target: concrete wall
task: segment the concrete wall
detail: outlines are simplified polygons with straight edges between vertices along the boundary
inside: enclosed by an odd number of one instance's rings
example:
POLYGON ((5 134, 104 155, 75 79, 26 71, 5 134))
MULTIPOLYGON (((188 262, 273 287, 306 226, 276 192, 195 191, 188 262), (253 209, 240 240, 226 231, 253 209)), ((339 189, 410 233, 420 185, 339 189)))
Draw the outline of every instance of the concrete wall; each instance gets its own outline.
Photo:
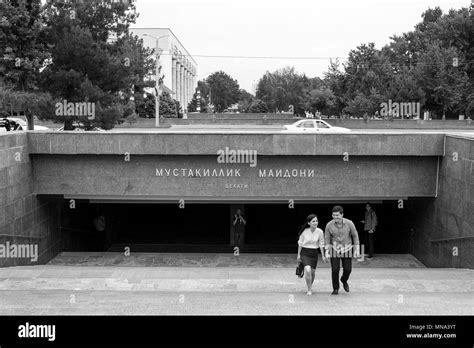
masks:
MULTIPOLYGON (((39 263, 46 263, 63 248, 59 231, 60 201, 39 199, 36 194, 68 194, 72 195, 93 194, 105 199, 112 194, 133 198, 151 194, 161 196, 191 193, 202 195, 212 193, 218 196, 280 198, 293 196, 319 198, 375 197, 393 199, 396 195, 426 197, 422 201, 411 197, 406 203, 415 224, 411 247, 412 253, 428 266, 474 268, 473 256, 474 160, 474 140, 440 134, 376 134, 364 133, 321 135, 246 134, 201 134, 91 133, 63 132, 59 133, 20 132, 0 134, 0 244, 39 244, 39 263), (219 169, 233 165, 216 163, 216 151, 227 146, 232 149, 253 149, 258 151, 258 164, 256 168, 239 163, 243 175, 238 178, 237 184, 253 183, 254 187, 226 188, 225 184, 233 184, 234 177, 201 178, 185 176, 156 177, 156 168, 214 166, 219 169), (282 178, 258 177, 259 169, 315 169, 315 178, 298 177, 282 178), (124 152, 131 153, 131 160, 125 163, 124 152), (345 162, 341 154, 348 150, 349 161, 345 162), (440 167, 437 186, 436 181, 438 158, 440 167), (452 255, 455 246, 459 255, 452 255), (454 161, 453 153, 457 154, 458 161, 454 161), (438 197, 434 198, 438 187, 438 197)), ((0 257, 0 266, 21 265, 31 263, 29 259, 8 259, 0 257)))
POLYGON ((217 163, 217 156, 132 156, 129 162, 124 160, 124 156, 68 155, 33 155, 35 187, 36 194, 53 195, 64 195, 68 198, 84 199, 147 200, 156 200, 177 202, 181 199, 190 200, 244 201, 259 200, 332 201, 337 200, 398 199, 406 197, 434 197, 436 190, 437 157, 381 157, 355 156, 346 161, 340 156, 259 156, 255 167, 242 163, 217 163))
POLYGON ((92 133, 64 132, 30 133, 31 154, 33 158, 36 193, 48 195, 64 195, 75 198, 88 197, 130 200, 142 198, 152 200, 202 199, 207 200, 233 199, 242 201, 248 199, 298 199, 318 201, 330 199, 396 199, 406 197, 434 197, 436 189, 437 156, 444 155, 444 134, 376 134, 372 133, 303 135, 279 134, 200 134, 92 133), (218 151, 226 149, 251 150, 257 153, 258 163, 255 168, 245 164, 217 163, 218 151), (156 170, 175 170, 187 169, 186 175, 156 176, 156 170), (301 175, 305 170, 315 172, 311 177, 301 175), (239 169, 239 175, 233 173, 227 174, 229 169, 239 169), (207 168, 212 173, 205 178, 204 172, 207 168), (266 170, 266 176, 260 175, 260 170, 266 170), (127 153, 131 156, 128 162, 125 157, 127 153), (199 168, 203 173, 194 173, 199 168), (283 173, 278 177, 278 169, 283 173), (213 175, 214 168, 219 172, 213 175), (226 175, 220 174, 222 168, 226 175))
POLYGON ((44 263, 56 255, 59 250, 61 241, 59 235, 57 216, 55 212, 57 205, 53 202, 38 199, 34 193, 32 163, 29 156, 27 136, 25 132, 0 133, 0 266, 9 266, 44 263), (26 258, 8 258, 3 255, 8 242, 11 245, 38 245, 38 260, 34 262, 26 258))
POLYGON ((279 133, 271 134, 227 133, 229 134, 196 133, 192 134, 170 133, 159 134, 155 133, 110 132, 72 132, 35 132, 29 134, 30 146, 29 150, 31 154, 68 155, 83 154, 104 155, 123 155, 127 153, 134 155, 214 155, 227 147, 231 149, 254 150, 260 155, 286 156, 290 155, 341 156, 346 152, 350 156, 444 156, 444 134, 411 134, 407 132, 393 133, 371 133, 357 132, 341 134, 285 134, 279 133))
POLYGON ((451 136, 446 136, 446 156, 442 158, 440 164, 438 197, 427 202, 413 202, 413 219, 416 224, 412 244, 412 253, 426 265, 432 267, 449 267, 474 268, 474 139, 451 136))

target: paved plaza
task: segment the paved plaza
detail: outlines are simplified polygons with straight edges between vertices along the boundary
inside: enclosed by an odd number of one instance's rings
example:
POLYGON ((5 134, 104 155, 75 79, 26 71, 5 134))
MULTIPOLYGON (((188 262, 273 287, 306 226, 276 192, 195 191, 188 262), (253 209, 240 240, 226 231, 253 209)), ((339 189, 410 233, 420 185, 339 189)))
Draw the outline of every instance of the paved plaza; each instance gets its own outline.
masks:
POLYGON ((319 263, 311 297, 306 295, 304 279, 298 279, 295 274, 295 255, 277 254, 270 255, 256 254, 178 254, 166 253, 123 255, 116 253, 63 253, 46 265, 0 268, 0 315, 390 315, 474 315, 474 271, 467 269, 438 269, 426 268, 411 255, 379 255, 371 261, 354 262, 350 280, 351 290, 348 294, 341 289, 338 296, 332 296, 329 264, 319 263))

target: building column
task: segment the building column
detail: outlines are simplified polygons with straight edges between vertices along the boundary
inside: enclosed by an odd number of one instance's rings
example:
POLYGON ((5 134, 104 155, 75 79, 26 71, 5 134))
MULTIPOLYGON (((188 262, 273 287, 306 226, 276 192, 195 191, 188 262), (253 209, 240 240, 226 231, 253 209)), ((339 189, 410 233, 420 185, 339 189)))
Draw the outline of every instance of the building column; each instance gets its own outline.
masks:
POLYGON ((188 101, 190 100, 189 98, 190 88, 189 77, 189 73, 190 73, 188 69, 186 72, 186 81, 187 85, 186 94, 188 101))
POLYGON ((176 66, 177 64, 176 59, 172 58, 172 90, 174 93, 173 98, 176 99, 177 88, 176 79, 176 66))
POLYGON ((188 85, 188 103, 191 102, 192 98, 190 91, 191 91, 191 84, 189 79, 190 73, 189 69, 188 71, 187 77, 188 81, 187 79, 188 85))
POLYGON ((178 101, 180 101, 181 86, 180 85, 180 69, 181 65, 179 61, 176 61, 176 78, 175 76, 176 84, 176 92, 175 99, 178 101))
POLYGON ((186 108, 184 104, 184 67, 182 63, 180 66, 179 81, 180 79, 180 93, 179 100, 181 105, 183 109, 183 112, 186 111, 186 108))
POLYGON ((189 72, 186 68, 185 73, 185 78, 186 90, 186 94, 185 98, 186 102, 186 107, 188 106, 189 100, 189 82, 187 77, 189 72))
POLYGON ((196 88, 194 78, 194 73, 192 73, 191 76, 192 93, 193 97, 194 95, 194 94, 196 90, 195 90, 196 88))
POLYGON ((192 74, 190 71, 188 75, 189 87, 189 100, 191 101, 193 97, 194 92, 193 89, 192 78, 192 74))
POLYGON ((184 84, 184 90, 183 97, 185 110, 187 110, 188 100, 188 87, 187 74, 187 70, 185 67, 183 76, 184 84))
POLYGON ((188 106, 188 81, 186 78, 186 77, 188 74, 188 68, 187 70, 185 65, 184 70, 183 80, 184 82, 184 94, 183 92, 184 105, 188 106))

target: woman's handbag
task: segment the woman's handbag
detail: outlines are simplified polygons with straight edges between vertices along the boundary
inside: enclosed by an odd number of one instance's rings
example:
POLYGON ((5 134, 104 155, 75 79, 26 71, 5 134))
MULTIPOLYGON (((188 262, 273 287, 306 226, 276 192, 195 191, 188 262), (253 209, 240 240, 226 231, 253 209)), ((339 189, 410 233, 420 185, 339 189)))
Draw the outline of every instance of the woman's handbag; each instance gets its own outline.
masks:
POLYGON ((302 262, 299 262, 299 263, 296 269, 296 275, 300 278, 302 278, 304 274, 304 267, 302 262))

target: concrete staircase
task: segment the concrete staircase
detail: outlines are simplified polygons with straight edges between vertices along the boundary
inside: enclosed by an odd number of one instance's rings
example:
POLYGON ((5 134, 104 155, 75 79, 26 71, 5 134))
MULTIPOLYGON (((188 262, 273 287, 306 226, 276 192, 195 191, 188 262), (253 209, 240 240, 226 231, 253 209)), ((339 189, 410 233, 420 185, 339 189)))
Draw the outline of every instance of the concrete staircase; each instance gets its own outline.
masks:
POLYGON ((46 265, 0 268, 0 315, 235 315, 473 315, 474 270, 464 269, 426 269, 410 255, 378 255, 369 263, 355 263, 349 282, 352 289, 347 293, 341 289, 339 296, 331 296, 331 276, 329 265, 320 263, 317 268, 312 297, 305 294, 305 281, 295 276, 295 255, 255 254, 243 254, 236 256, 225 254, 182 254, 164 253, 144 254, 136 253, 126 257, 117 253, 63 253, 46 265), (373 266, 377 259, 379 267, 373 266))

